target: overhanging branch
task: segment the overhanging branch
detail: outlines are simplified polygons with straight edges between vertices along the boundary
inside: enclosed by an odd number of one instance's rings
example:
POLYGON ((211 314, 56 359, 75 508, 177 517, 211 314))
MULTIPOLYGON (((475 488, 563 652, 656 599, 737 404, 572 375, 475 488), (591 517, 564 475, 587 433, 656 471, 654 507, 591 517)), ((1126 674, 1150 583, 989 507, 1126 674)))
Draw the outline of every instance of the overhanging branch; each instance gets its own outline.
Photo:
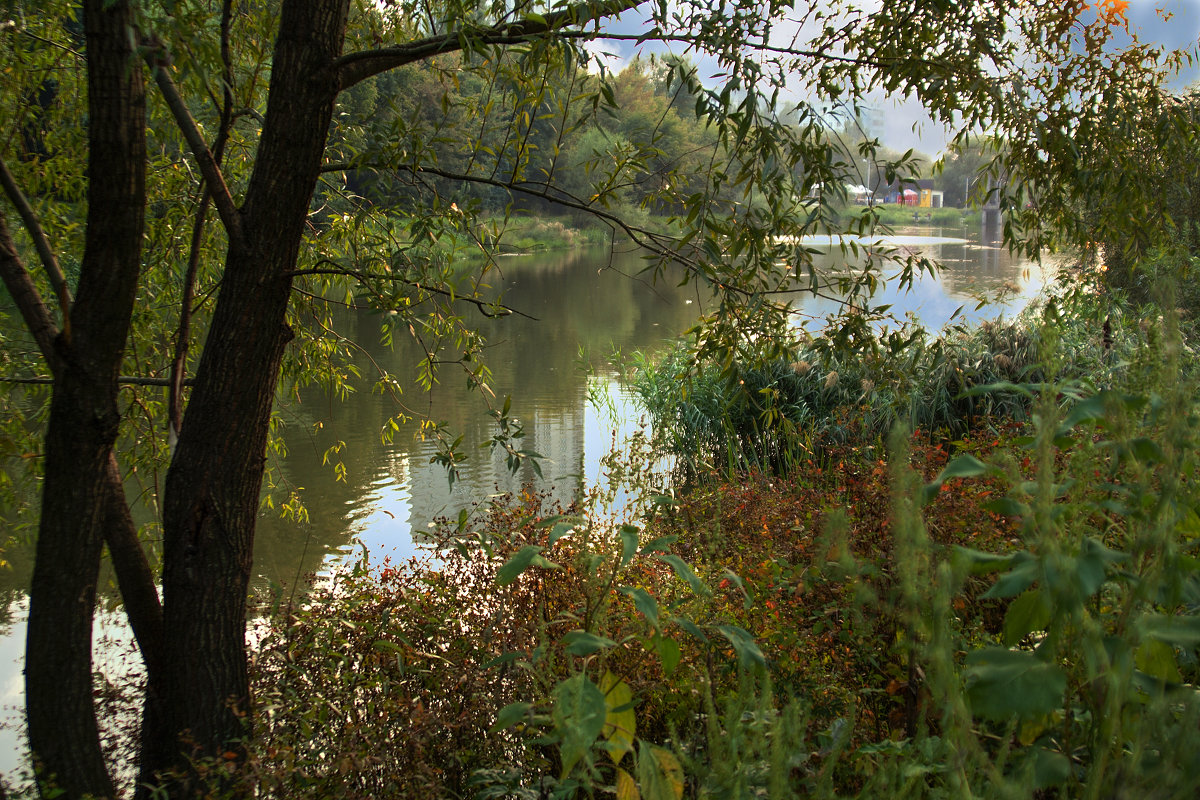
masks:
POLYGON ((514 315, 537 321, 537 318, 506 305, 492 302, 477 298, 463 296, 442 288, 432 286, 391 274, 370 273, 334 265, 326 268, 314 268, 294 270, 284 274, 288 278, 310 275, 331 275, 352 277, 364 283, 371 280, 399 283, 433 294, 449 297, 456 301, 465 302, 476 306, 483 315, 490 318, 514 315))
POLYGON ((335 65, 339 80, 339 90, 344 90, 370 77, 388 70, 427 59, 437 55, 462 50, 467 42, 485 45, 513 45, 550 32, 563 33, 567 28, 583 26, 637 7, 646 0, 599 0, 576 4, 552 13, 512 23, 505 23, 486 28, 474 29, 464 28, 396 46, 347 54, 336 60, 335 65))

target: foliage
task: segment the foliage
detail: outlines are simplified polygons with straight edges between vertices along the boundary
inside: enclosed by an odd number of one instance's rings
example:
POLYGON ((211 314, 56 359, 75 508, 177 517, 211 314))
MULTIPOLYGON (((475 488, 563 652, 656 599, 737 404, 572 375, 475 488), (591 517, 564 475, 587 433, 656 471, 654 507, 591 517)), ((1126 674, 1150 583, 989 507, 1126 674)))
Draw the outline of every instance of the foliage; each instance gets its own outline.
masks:
POLYGON ((844 444, 782 478, 756 473, 673 500, 656 496, 641 523, 597 528, 585 508, 549 514, 532 493, 443 523, 441 560, 431 564, 357 570, 321 588, 306 609, 283 610, 256 651, 257 686, 266 694, 264 740, 253 761, 255 785, 285 794, 455 791, 479 797, 577 797, 612 791, 623 797, 890 797, 1109 796, 1127 790, 1165 797, 1190 797, 1200 780, 1190 755, 1197 742, 1196 564, 1195 413, 1191 384, 1178 382, 1180 342, 1171 323, 1110 388, 1086 392, 1061 373, 1063 348, 1043 340, 1044 380, 1025 423, 994 421, 949 444, 895 434, 887 445, 844 444))
MULTIPOLYGON (((682 341, 655 363, 636 353, 631 368, 635 387, 655 422, 655 429, 686 479, 718 470, 731 473, 747 467, 785 473, 836 443, 882 440, 898 421, 911 428, 955 438, 987 418, 1027 419, 1030 394, 1017 384, 1037 384, 1045 379, 1040 353, 1047 332, 1053 332, 1069 374, 1082 380, 1091 391, 1109 387, 1126 376, 1129 365, 1160 332, 1120 308, 1097 297, 1085 283, 1066 278, 1050 298, 1032 306, 1012 321, 985 321, 977 326, 955 325, 934 336, 910 322, 891 330, 857 316, 813 339, 799 334, 782 359, 771 361, 751 353, 744 362, 697 367, 696 342, 682 341)), ((1156 314, 1152 306, 1141 313, 1156 314)))
MULTIPOLYGON (((149 675, 139 794, 162 779, 166 795, 188 796, 215 758, 235 773, 255 743, 240 738, 251 710, 243 630, 256 514, 271 444, 273 397, 312 380, 344 393, 365 367, 332 313, 340 303, 370 303, 383 312, 382 338, 410 335, 423 349, 416 371, 426 388, 447 365, 459 370, 497 420, 490 442, 514 468, 532 459, 508 401, 493 401, 484 341, 465 324, 466 314, 509 315, 491 284, 512 213, 558 208, 592 218, 647 250, 647 277, 691 280, 716 299, 696 328, 683 372, 701 373, 715 362, 724 385, 793 392, 786 408, 740 397, 706 413, 738 438, 759 428, 781 433, 760 451, 728 449, 733 466, 793 458, 788 410, 807 404, 796 368, 786 307, 790 291, 821 291, 806 235, 874 230, 879 213, 869 208, 843 222, 844 186, 864 161, 889 184, 916 176, 920 159, 832 136, 830 124, 874 89, 918 98, 932 115, 962 131, 993 130, 1007 145, 985 168, 1008 217, 1006 242, 1033 251, 1056 236, 1074 243, 1119 239, 1131 220, 1157 209, 1162 165, 1190 151, 1194 119, 1163 87, 1185 54, 1160 54, 1138 42, 1114 52, 1120 10, 1006 2, 853 4, 551 3, 302 2, 149 4, 87 0, 83 17, 72 3, 14 1, 1 28, 0 165, 7 204, 0 218, 0 270, 37 349, 6 335, 0 367, 8 379, 53 381, 48 408, 34 391, 6 397, 2 458, 43 487, 29 626, 28 725, 37 759, 71 797, 116 793, 95 729, 90 642, 101 550, 108 544, 149 675), (597 67, 590 45, 637 38, 673 45, 716 66, 721 80, 707 83, 688 61, 640 62, 615 75, 597 67), (145 493, 158 515, 139 535, 162 547, 162 598, 125 498, 145 493), (646 38, 604 28, 622 11, 649 17, 646 38), (793 74, 808 77, 812 96, 789 102, 782 91, 793 74), (1117 196, 1123 201, 1098 217, 1084 199, 1117 196), (781 45, 772 30, 795 24, 807 35, 781 45), (673 215, 670 226, 648 225, 649 213, 673 215)), ((579 588, 543 621, 548 663, 529 697, 529 746, 561 795, 597 779, 663 796, 682 792, 667 708, 638 729, 636 753, 601 769, 598 692, 618 690, 600 667, 635 654, 666 669, 677 660, 636 571, 668 584, 681 609, 704 598, 704 584, 681 556, 627 531, 619 554, 585 523, 582 542, 522 543, 499 568, 503 584, 525 587, 556 557, 579 588), (624 596, 641 616, 608 616, 624 596)), ((706 664, 724 654, 744 669, 761 668, 762 653, 735 620, 675 617, 706 664)), ((851 313, 831 333, 827 378, 861 356, 874 278, 869 267, 842 280, 851 313)), ((424 420, 452 480, 465 455, 461 440, 435 418, 424 420)), ((962 367, 947 355, 933 405, 948 398, 962 367)), ((382 435, 413 411, 399 397, 382 435)), ((886 347, 891 359, 916 342, 903 332, 886 347)), ((895 394, 901 406, 926 387, 903 385, 895 394)), ((375 387, 396 396, 398 381, 382 372, 375 387)), ((318 652, 343 645, 317 636, 308 640, 318 652)), ((903 279, 931 265, 908 258, 903 279)))

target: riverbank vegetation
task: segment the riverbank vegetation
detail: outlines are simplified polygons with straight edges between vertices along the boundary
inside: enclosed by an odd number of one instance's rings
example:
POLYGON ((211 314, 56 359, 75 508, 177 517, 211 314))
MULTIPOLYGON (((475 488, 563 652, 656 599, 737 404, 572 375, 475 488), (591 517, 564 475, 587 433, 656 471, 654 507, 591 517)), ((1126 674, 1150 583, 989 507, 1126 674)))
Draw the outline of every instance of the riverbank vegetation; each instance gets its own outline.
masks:
MULTIPOLYGON (((1195 52, 1166 52, 1131 33, 1124 3, 732 2, 444 2, 11 0, 1 21, 0 270, 20 331, 0 341, 0 376, 22 389, 0 396, 3 509, 36 535, 23 662, 30 760, 42 798, 425 796, 662 798, 815 795, 1190 795, 1196 790, 1196 514, 1191 346, 1161 285, 1194 285, 1197 100, 1170 83, 1195 52), (598 225, 646 253, 641 279, 689 283, 703 309, 675 360, 645 367, 694 491, 655 478, 660 440, 609 463, 612 480, 636 497, 628 518, 606 519, 599 501, 546 509, 534 493, 466 513, 441 527, 442 553, 429 565, 365 565, 292 603, 267 604, 264 628, 248 631, 253 554, 268 455, 280 452, 276 397, 317 383, 335 399, 368 371, 392 410, 365 423, 389 438, 413 415, 452 483, 477 444, 516 471, 536 463, 510 399, 495 396, 487 341, 471 320, 515 316, 492 286, 501 255, 549 240, 551 209, 598 225), (877 339, 879 252, 826 275, 806 241, 875 232, 871 207, 845 218, 851 186, 912 183, 925 165, 854 132, 869 92, 916 99, 950 134, 949 185, 1000 210, 1004 245, 1029 256, 1055 246, 1080 251, 1087 291, 1130 305, 1140 334, 1107 307, 1057 301, 1020 331, 999 326, 936 343, 906 330, 877 339), (410 337, 423 390, 452 371, 476 396, 495 426, 484 442, 465 442, 432 407, 400 398, 400 383, 349 338, 335 311, 351 303, 376 309, 382 342, 410 337), (102 564, 110 559, 145 676, 134 717, 99 714, 123 696, 97 684, 92 642, 102 564), (818 340, 798 343, 788 303, 800 291, 836 297, 842 309, 818 340), (638 45, 686 53, 613 70, 601 50, 638 45), (677 421, 692 392, 714 419, 677 421), (136 719, 136 743, 101 734, 136 719), (727 469, 725 484, 700 481, 709 463, 727 469)), ((902 284, 937 266, 907 250, 896 254, 902 284)))
POLYGON ((991 384, 1016 399, 947 425, 907 433, 903 420, 884 435, 863 402, 823 413, 843 425, 841 436, 809 437, 784 476, 762 463, 697 483, 686 495, 653 492, 654 442, 611 458, 609 475, 644 489, 630 517, 612 522, 596 512, 603 486, 572 508, 551 508, 536 490, 495 500, 438 527, 436 558, 404 564, 368 563, 324 581, 301 607, 282 607, 254 654, 255 686, 264 713, 245 777, 265 796, 310 797, 866 797, 1191 796, 1200 787, 1196 631, 1200 576, 1194 553, 1197 533, 1195 363, 1173 314, 1123 333, 1140 344, 1112 346, 1117 369, 1089 373, 1068 334, 1057 335, 1057 313, 1044 309, 1026 322, 1042 325, 1023 379, 991 384))

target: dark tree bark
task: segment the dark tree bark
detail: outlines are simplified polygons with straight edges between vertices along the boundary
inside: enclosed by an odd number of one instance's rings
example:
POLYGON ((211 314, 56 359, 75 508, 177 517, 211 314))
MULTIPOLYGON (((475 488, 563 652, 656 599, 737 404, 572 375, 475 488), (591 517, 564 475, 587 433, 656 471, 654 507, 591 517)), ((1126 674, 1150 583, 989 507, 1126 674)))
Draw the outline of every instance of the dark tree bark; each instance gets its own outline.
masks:
POLYGON ((285 345, 292 337, 285 320, 298 253, 324 151, 338 86, 334 63, 341 51, 349 0, 296 0, 284 3, 273 62, 268 107, 254 169, 236 227, 241 235, 231 235, 222 286, 166 483, 164 511, 164 667, 158 679, 151 675, 149 691, 163 717, 143 730, 143 783, 174 771, 166 783, 173 797, 188 794, 186 757, 242 753, 241 740, 248 735, 249 694, 244 636, 253 542, 270 415, 285 345))
POLYGON ((106 501, 116 500, 104 490, 118 427, 117 382, 137 289, 143 231, 145 151, 145 116, 142 68, 131 46, 132 9, 127 1, 86 0, 85 31, 87 45, 90 169, 86 242, 76 300, 70 313, 70 336, 60 335, 55 344, 58 365, 45 444, 45 479, 35 567, 31 585, 26 657, 26 682, 29 739, 36 763, 70 797, 111 797, 115 793, 101 753, 92 698, 91 634, 106 501))

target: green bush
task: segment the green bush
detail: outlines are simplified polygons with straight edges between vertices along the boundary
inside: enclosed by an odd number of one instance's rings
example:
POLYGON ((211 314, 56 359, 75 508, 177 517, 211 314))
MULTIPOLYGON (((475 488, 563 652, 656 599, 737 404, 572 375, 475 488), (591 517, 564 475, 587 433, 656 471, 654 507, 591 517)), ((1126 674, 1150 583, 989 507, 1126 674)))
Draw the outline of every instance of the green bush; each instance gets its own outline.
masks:
POLYGON ((829 445, 854 440, 869 443, 882 440, 895 424, 955 439, 979 421, 993 418, 1026 419, 1030 395, 1016 384, 1038 384, 1046 377, 1040 354, 1047 332, 1052 333, 1067 373, 1086 379, 1085 392, 1109 387, 1123 375, 1149 338, 1160 335, 1161 322, 1151 323, 1095 295, 1083 284, 1067 283, 1054 298, 1030 308, 1013 321, 985 321, 973 327, 955 326, 936 336, 911 325, 878 336, 856 317, 843 320, 818 339, 793 343, 790 360, 747 359, 722 366, 697 364, 691 341, 681 341, 655 362, 635 353, 632 366, 634 387, 654 421, 654 428, 685 479, 719 470, 728 475, 749 467, 785 473, 796 463, 829 445))

